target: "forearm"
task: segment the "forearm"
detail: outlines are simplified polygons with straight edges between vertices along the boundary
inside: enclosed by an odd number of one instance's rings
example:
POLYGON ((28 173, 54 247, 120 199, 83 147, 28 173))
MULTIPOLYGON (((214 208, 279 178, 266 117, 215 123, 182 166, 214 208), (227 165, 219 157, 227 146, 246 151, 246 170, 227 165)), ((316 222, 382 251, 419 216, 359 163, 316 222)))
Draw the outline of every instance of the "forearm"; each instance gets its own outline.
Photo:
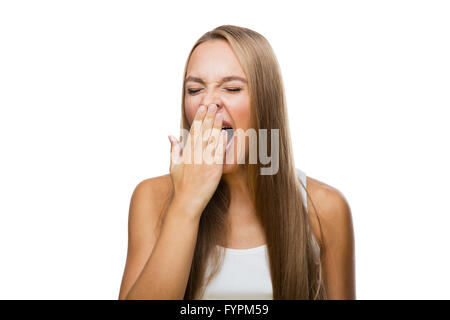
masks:
POLYGON ((152 253, 138 278, 127 295, 125 299, 183 299, 186 288, 197 238, 200 215, 189 212, 184 202, 174 200, 169 207, 167 212, 158 238, 153 249, 152 253))

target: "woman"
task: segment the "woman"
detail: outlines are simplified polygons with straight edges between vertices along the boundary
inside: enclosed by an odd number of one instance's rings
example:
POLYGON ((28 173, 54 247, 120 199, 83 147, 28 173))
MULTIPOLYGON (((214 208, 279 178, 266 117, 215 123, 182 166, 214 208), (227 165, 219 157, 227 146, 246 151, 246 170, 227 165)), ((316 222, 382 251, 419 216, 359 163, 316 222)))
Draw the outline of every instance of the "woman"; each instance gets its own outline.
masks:
POLYGON ((192 48, 185 67, 182 98, 182 129, 186 129, 179 140, 170 135, 171 149, 170 174, 145 180, 138 184, 131 198, 129 217, 129 245, 119 299, 355 299, 353 227, 350 208, 344 196, 336 189, 306 175, 294 165, 289 132, 283 85, 277 60, 267 40, 261 34, 246 28, 227 25, 218 27, 202 36, 192 48), (267 146, 279 146, 277 169, 271 174, 261 174, 264 165, 259 161, 249 164, 249 144, 237 144, 237 130, 246 131, 250 129, 278 129, 278 140, 268 134, 267 146), (205 155, 207 149, 217 162, 195 162, 195 154, 205 155), (220 134, 226 126, 229 136, 220 134))

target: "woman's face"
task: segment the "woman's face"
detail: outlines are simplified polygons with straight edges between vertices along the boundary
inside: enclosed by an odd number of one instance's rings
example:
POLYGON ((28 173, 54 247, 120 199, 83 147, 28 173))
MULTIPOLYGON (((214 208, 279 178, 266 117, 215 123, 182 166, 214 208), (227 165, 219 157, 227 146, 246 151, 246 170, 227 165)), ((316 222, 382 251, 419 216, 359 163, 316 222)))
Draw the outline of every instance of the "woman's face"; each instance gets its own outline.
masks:
MULTIPOLYGON (((248 129, 250 120, 250 99, 247 84, 247 79, 238 60, 228 42, 221 40, 210 40, 201 44, 195 48, 189 60, 187 70, 185 82, 185 113, 190 127, 194 118, 198 108, 202 105, 216 104, 219 107, 216 114, 222 114, 224 123, 227 122, 235 129, 241 129, 245 132, 248 129), (238 77, 235 79, 223 79, 228 77, 238 77)), ((233 147, 233 151, 226 154, 227 159, 223 168, 223 173, 230 172, 236 164, 238 157, 242 157, 235 143, 233 147)), ((236 136, 233 136, 233 144, 236 140, 236 136)), ((246 145, 246 152, 248 148, 246 145)))

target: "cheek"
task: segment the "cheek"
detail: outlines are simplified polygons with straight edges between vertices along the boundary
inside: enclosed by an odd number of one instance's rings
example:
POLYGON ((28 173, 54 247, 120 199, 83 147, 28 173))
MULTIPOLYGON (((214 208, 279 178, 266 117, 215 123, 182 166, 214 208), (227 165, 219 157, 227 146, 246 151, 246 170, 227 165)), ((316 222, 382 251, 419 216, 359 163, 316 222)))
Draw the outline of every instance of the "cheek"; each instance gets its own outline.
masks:
POLYGON ((192 123, 193 120, 195 116, 196 110, 196 108, 194 106, 187 103, 185 103, 185 111, 186 117, 188 121, 189 124, 192 123))
POLYGON ((250 123, 250 107, 248 103, 244 103, 239 105, 233 110, 233 112, 237 126, 241 128, 247 129, 250 123))

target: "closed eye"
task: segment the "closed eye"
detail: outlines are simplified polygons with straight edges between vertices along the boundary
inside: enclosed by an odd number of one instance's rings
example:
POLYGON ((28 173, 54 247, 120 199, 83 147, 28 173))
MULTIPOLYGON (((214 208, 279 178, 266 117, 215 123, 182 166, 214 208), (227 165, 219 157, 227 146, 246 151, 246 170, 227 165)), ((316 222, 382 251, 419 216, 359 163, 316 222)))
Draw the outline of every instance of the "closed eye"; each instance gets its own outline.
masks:
MULTIPOLYGON (((241 91, 241 88, 226 88, 227 91, 232 92, 237 92, 241 91)), ((194 94, 201 90, 202 89, 193 90, 195 89, 189 89, 187 90, 190 95, 194 94)))
POLYGON ((232 92, 237 92, 241 91, 241 88, 227 89, 229 88, 225 89, 232 92))
POLYGON ((199 89, 197 90, 189 89, 187 90, 189 94, 193 94, 201 90, 199 89))

